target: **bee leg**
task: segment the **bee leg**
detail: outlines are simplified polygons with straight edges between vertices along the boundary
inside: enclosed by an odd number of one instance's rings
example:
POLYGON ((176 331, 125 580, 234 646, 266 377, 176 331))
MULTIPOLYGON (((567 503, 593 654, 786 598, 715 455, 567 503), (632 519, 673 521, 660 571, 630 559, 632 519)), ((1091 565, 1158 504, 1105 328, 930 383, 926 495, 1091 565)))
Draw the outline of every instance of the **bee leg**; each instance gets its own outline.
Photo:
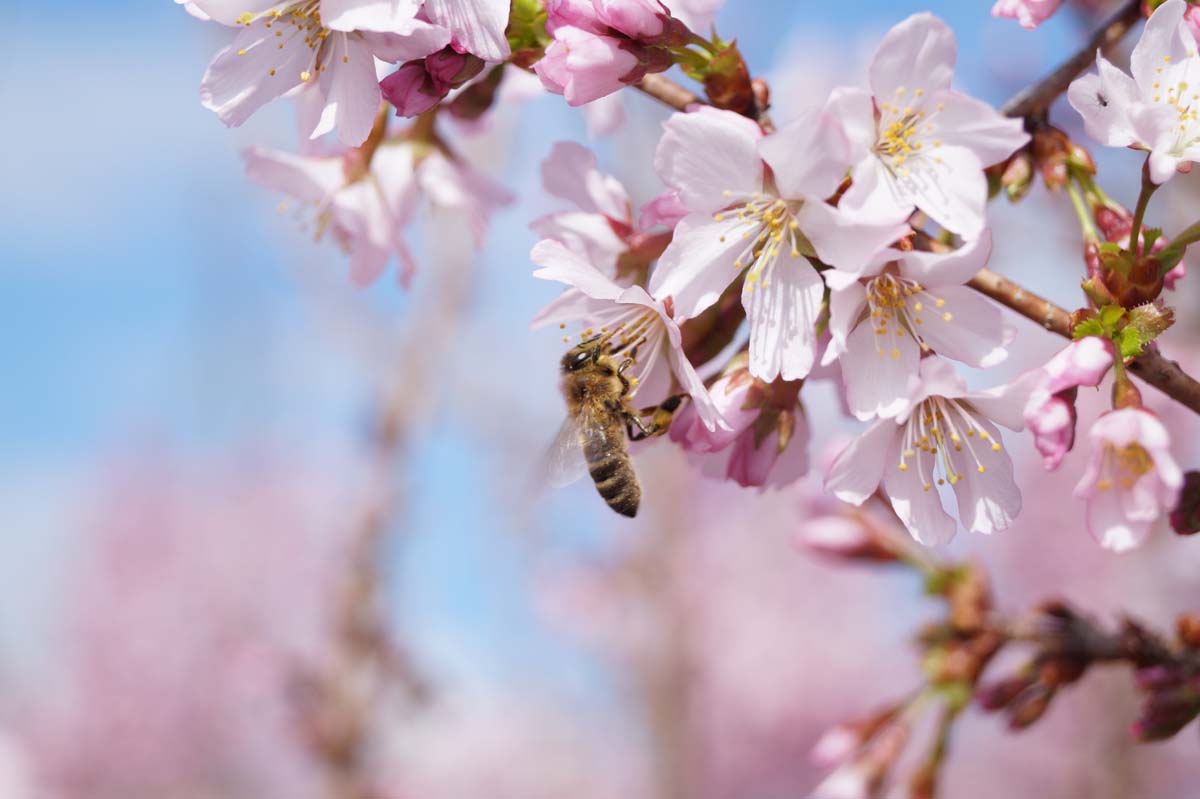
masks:
POLYGON ((664 434, 669 428, 675 412, 682 402, 683 395, 674 395, 658 405, 639 410, 636 415, 631 415, 636 422, 641 434, 636 437, 630 428, 630 438, 635 441, 664 434), (644 416, 651 416, 651 421, 648 426, 640 419, 644 416))
POLYGON ((617 370, 617 378, 621 381, 622 387, 621 398, 626 396, 632 391, 632 382, 629 378, 625 377, 624 373, 634 362, 632 358, 626 358, 620 365, 617 370))
POLYGON ((665 432, 665 428, 661 431, 652 425, 648 427, 642 420, 639 415, 629 412, 626 416, 626 423, 627 435, 631 441, 640 441, 658 434, 665 432), (634 426, 638 427, 638 431, 633 430, 634 426))

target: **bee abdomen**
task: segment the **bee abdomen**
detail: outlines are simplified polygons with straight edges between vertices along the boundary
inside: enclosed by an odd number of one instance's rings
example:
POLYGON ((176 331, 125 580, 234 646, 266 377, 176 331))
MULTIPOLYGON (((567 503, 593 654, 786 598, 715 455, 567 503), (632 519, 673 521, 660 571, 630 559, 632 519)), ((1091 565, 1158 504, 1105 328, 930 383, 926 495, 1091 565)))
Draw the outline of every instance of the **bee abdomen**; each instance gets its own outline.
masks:
POLYGON ((589 471, 600 495, 615 512, 631 518, 636 515, 640 501, 641 492, 629 456, 624 453, 607 453, 601 458, 589 462, 589 471))

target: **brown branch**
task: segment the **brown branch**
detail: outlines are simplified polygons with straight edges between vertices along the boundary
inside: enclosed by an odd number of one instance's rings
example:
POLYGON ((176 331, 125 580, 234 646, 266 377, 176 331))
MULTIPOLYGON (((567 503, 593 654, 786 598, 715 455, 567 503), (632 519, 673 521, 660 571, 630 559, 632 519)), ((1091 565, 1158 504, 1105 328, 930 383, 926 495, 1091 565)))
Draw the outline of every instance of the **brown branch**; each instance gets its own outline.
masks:
POLYGON ((1126 0, 1123 6, 1103 24, 1101 28, 1090 38, 1086 45, 1042 80, 1018 93, 1001 108, 1002 113, 1010 117, 1027 117, 1044 112, 1068 87, 1070 83, 1092 65, 1097 50, 1106 52, 1118 43, 1123 36, 1132 28, 1141 17, 1141 0, 1126 0))
POLYGON ((678 111, 685 111, 690 105, 707 103, 704 99, 674 81, 659 74, 648 74, 633 86, 647 95, 678 111))
MULTIPOLYGON (((1048 330, 1064 337, 1071 337, 1070 314, 1064 309, 985 267, 970 281, 969 285, 1001 304, 1014 310, 1048 330)), ((1133 360, 1129 367, 1131 371, 1143 380, 1195 412, 1200 414, 1200 383, 1183 371, 1176 363, 1165 358, 1154 349, 1133 360)))

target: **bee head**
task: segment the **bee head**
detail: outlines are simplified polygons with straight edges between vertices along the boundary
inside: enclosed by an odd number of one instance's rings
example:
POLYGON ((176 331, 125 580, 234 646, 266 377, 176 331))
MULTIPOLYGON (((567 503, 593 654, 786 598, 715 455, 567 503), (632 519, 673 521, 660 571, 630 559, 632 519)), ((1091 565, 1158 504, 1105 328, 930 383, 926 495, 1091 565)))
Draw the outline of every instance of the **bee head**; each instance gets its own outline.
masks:
POLYGON ((577 347, 568 352, 563 358, 562 363, 562 368, 564 372, 574 372, 584 368, 596 361, 599 355, 600 347, 594 345, 592 346, 583 346, 577 347))

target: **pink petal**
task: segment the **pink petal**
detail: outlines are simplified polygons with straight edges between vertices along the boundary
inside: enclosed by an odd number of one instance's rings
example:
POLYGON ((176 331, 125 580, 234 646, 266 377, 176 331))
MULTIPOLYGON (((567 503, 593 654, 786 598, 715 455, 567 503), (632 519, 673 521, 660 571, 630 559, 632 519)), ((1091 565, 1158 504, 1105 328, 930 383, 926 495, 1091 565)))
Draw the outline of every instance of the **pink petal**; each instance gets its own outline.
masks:
POLYGON ((901 274, 916 281, 925 287, 962 285, 970 281, 980 269, 986 266, 992 250, 992 236, 990 230, 984 229, 977 237, 967 240, 957 249, 949 253, 937 253, 913 250, 899 253, 901 274))
POLYGON ((253 146, 243 151, 247 176, 256 183, 287 194, 305 202, 321 203, 344 185, 346 179, 342 159, 338 157, 303 157, 295 154, 257 146, 253 146))
POLYGON ((828 327, 831 339, 822 357, 822 365, 830 365, 845 351, 848 337, 859 321, 866 304, 866 291, 860 282, 855 281, 842 288, 833 289, 830 295, 830 317, 828 327))
POLYGON ((747 241, 740 236, 745 225, 731 213, 718 222, 706 214, 692 214, 679 222, 675 229, 674 236, 651 275, 649 289, 653 296, 661 300, 673 298, 676 320, 684 320, 692 318, 714 303, 742 270, 734 264, 747 248, 747 241))
POLYGON ((975 291, 964 286, 944 286, 929 289, 922 294, 945 302, 945 306, 927 308, 922 317, 924 323, 919 332, 934 351, 941 355, 975 367, 990 368, 1005 360, 1009 354, 1006 346, 1013 338, 1014 330, 1005 323, 999 307, 975 291))
POLYGON ((848 271, 858 271, 870 262, 874 256, 909 230, 905 222, 886 223, 868 222, 857 219, 825 203, 813 200, 805 202, 798 215, 797 221, 814 246, 818 256, 823 262, 848 271))
POLYGON ((200 94, 202 105, 216 113, 223 123, 232 127, 239 126, 263 105, 304 83, 302 73, 312 70, 315 54, 304 41, 305 33, 296 26, 284 25, 277 29, 267 28, 263 21, 257 21, 239 32, 230 46, 220 51, 210 64, 201 82, 200 94), (278 29, 284 33, 282 37, 274 36, 278 29))
POLYGON ((1136 143, 1136 135, 1127 114, 1139 95, 1135 82, 1098 54, 1097 59, 1098 74, 1087 74, 1072 82, 1067 91, 1068 102, 1080 114, 1089 136, 1106 146, 1123 147, 1136 143))
POLYGON ((908 380, 919 369, 920 349, 910 336, 877 335, 872 320, 868 318, 859 323, 847 341, 846 352, 841 359, 842 374, 846 390, 846 399, 852 413, 862 421, 875 417, 888 418, 898 416, 909 407, 908 380))
POLYGON ((1001 162, 1030 141, 1030 135, 1024 131, 1022 121, 1005 117, 988 104, 953 91, 937 93, 928 99, 927 105, 937 104, 936 128, 929 136, 942 140, 945 144, 965 147, 975 154, 983 165, 987 166, 1001 162))
POLYGON ((541 166, 543 184, 547 192, 571 203, 582 211, 604 215, 616 220, 629 220, 631 213, 629 197, 624 188, 616 178, 598 172, 595 154, 575 142, 557 142, 541 166))
POLYGON ((1088 531, 1099 544, 1106 549, 1119 553, 1128 551, 1140 545, 1148 535, 1153 524, 1152 521, 1132 522, 1125 517, 1117 491, 1112 489, 1097 491, 1087 499, 1085 509, 1085 521, 1088 531))
MULTIPOLYGON (((954 487, 958 503, 959 517, 964 527, 976 533, 989 534, 1007 529, 1020 512, 1023 499, 1014 480, 1012 462, 1004 449, 995 450, 991 443, 972 438, 964 440, 962 451, 950 450, 951 461, 962 478, 954 487), (981 465, 985 472, 978 471, 981 465)), ((982 419, 977 420, 988 433, 992 442, 998 443, 1002 440, 995 426, 982 419)))
POLYGON ((501 61, 511 55, 505 32, 508 22, 510 0, 425 0, 424 8, 431 21, 450 30, 454 41, 464 49, 487 61, 501 61))
POLYGON ((860 505, 873 495, 878 487, 888 465, 899 463, 896 447, 902 429, 894 420, 882 419, 873 424, 839 454, 832 465, 824 484, 825 490, 845 502, 860 505))
POLYGON ((655 170, 664 183, 676 190, 684 205, 693 212, 713 213, 753 194, 762 189, 763 166, 756 146, 763 134, 756 123, 734 112, 703 107, 693 112, 673 114, 667 121, 655 155, 655 170))
POLYGON ((531 253, 531 260, 543 268, 535 271, 534 276, 541 279, 558 281, 577 288, 590 297, 605 300, 614 300, 622 293, 622 289, 605 276, 579 255, 557 241, 543 240, 535 245, 531 253))
POLYGON ((321 0, 320 8, 322 24, 329 29, 341 31, 371 31, 383 33, 408 34, 412 31, 417 14, 420 10, 422 0, 321 0))
POLYGON ((955 535, 957 528, 956 522, 944 509, 937 485, 926 490, 918 471, 911 463, 907 470, 899 470, 899 454, 895 445, 889 454, 890 459, 883 477, 883 488, 890 500, 894 511, 914 539, 925 546, 939 546, 947 544, 955 535))
POLYGON ((1187 59, 1190 53, 1195 52, 1196 44, 1188 32, 1183 17, 1188 5, 1182 0, 1169 0, 1157 8, 1146 22, 1142 34, 1131 55, 1130 71, 1139 88, 1146 94, 1153 92, 1153 84, 1158 78, 1158 68, 1163 66, 1167 57, 1172 62, 1179 63, 1187 59))
POLYGON ((873 93, 878 99, 910 96, 919 88, 928 93, 950 88, 956 56, 956 46, 953 33, 945 23, 930 13, 920 13, 909 17, 891 29, 880 44, 869 68, 869 81, 873 93))
POLYGON ((781 377, 785 380, 796 380, 807 376, 813 365, 816 355, 816 321, 821 309, 825 284, 807 259, 784 252, 774 259, 760 272, 751 271, 744 283, 742 299, 750 329, 749 352, 749 367, 752 375, 766 381, 781 377))
POLYGON ((380 106, 381 94, 375 68, 374 56, 362 40, 351 35, 335 32, 328 37, 324 46, 329 49, 328 68, 322 72, 315 88, 324 96, 324 111, 321 122, 310 132, 310 138, 317 138, 335 125, 339 141, 350 147, 357 147, 365 141, 372 128, 380 106))
POLYGON ((833 194, 845 176, 850 164, 850 144, 834 115, 822 110, 813 109, 798 118, 776 133, 761 140, 758 145, 761 156, 771 167, 781 196, 788 199, 812 198, 823 199, 833 194))

